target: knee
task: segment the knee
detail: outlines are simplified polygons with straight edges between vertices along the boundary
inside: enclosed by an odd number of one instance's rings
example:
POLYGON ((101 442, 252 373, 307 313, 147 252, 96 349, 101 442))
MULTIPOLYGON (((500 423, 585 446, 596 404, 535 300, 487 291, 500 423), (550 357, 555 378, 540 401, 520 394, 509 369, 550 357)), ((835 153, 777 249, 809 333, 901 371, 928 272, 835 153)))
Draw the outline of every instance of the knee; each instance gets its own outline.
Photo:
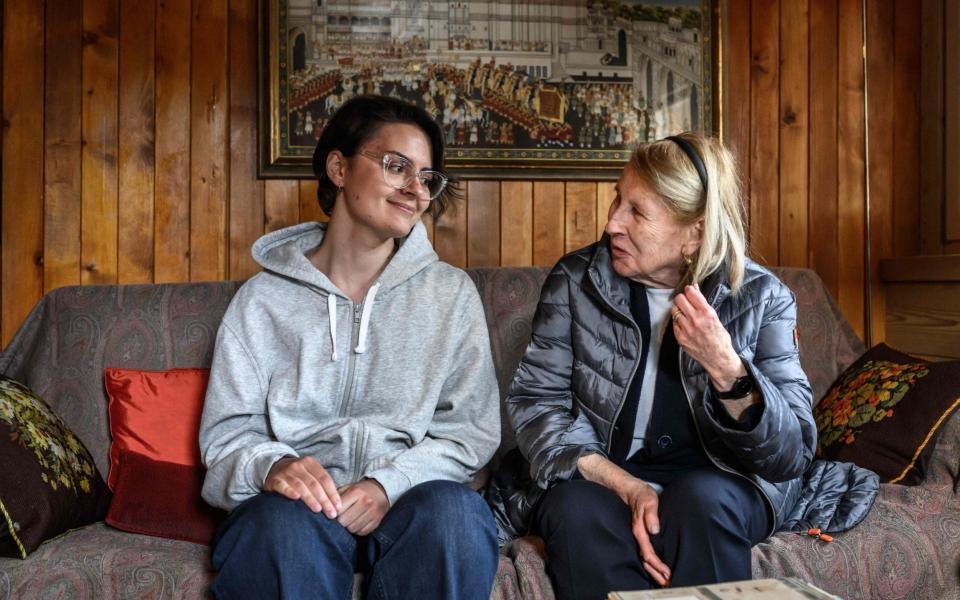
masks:
POLYGON ((409 523, 420 530, 419 535, 434 539, 437 543, 463 545, 496 546, 496 528, 490 509, 480 494, 464 485, 450 481, 430 481, 416 486, 407 492, 402 499, 403 505, 412 508, 409 523))
POLYGON ((322 513, 313 513, 302 501, 289 499, 276 493, 261 493, 238 507, 235 515, 231 515, 224 538, 243 532, 265 548, 280 551, 284 548, 298 548, 309 542, 323 542, 325 538, 334 543, 341 545, 353 538, 335 520, 329 519, 322 513))
POLYGON ((277 533, 282 532, 287 535, 291 532, 303 531, 310 520, 311 511, 301 501, 289 499, 274 493, 261 493, 239 507, 238 521, 242 521, 245 525, 265 537, 269 538, 277 533))
MULTIPOLYGON (((660 517, 668 521, 673 514, 686 523, 697 522, 707 526, 714 524, 726 527, 737 523, 744 517, 746 508, 742 504, 742 496, 739 492, 740 482, 732 482, 729 477, 719 473, 707 472, 694 472, 675 479, 663 492, 660 499, 660 517)), ((744 480, 743 485, 753 485, 744 480)))
POLYGON ((442 481, 438 480, 424 483, 416 486, 407 492, 404 499, 423 509, 423 513, 427 514, 431 520, 446 522, 447 521, 472 520, 479 519, 485 521, 492 518, 488 507, 479 493, 462 484, 450 481, 442 481))
POLYGON ((571 480, 559 484, 549 490, 537 511, 541 533, 549 535, 563 531, 567 536, 579 537, 583 536, 592 537, 600 530, 612 524, 619 525, 625 520, 629 525, 630 519, 630 510, 614 492, 599 484, 584 480, 571 480))

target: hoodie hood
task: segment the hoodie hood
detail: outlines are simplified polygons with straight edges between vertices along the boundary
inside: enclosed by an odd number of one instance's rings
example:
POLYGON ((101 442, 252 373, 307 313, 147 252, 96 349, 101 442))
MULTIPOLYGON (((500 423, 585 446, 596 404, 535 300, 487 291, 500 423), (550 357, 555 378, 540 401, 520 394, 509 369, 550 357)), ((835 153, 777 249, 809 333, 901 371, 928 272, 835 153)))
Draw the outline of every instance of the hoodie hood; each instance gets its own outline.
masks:
MULTIPOLYGON (((327 223, 309 222, 274 231, 259 238, 252 248, 252 255, 255 261, 265 269, 278 275, 300 281, 330 293, 346 298, 348 297, 311 263, 305 254, 320 245, 327 231, 327 223)), ((379 293, 383 294, 406 281, 431 264, 439 260, 426 234, 426 229, 419 219, 407 236, 396 240, 399 247, 375 283, 379 293)))
MULTIPOLYGON (((305 254, 320 245, 327 231, 327 223, 311 222, 282 229, 263 236, 253 245, 252 252, 253 258, 267 270, 281 276, 299 281, 326 293, 328 309, 328 330, 332 346, 330 360, 335 362, 339 359, 337 328, 337 313, 338 297, 352 303, 351 299, 310 262, 305 254)), ((377 295, 386 293, 406 281, 431 264, 439 260, 428 239, 424 225, 419 219, 408 235, 397 240, 399 246, 379 277, 370 287, 361 305, 357 344, 352 351, 357 354, 366 353, 369 324, 377 295)))

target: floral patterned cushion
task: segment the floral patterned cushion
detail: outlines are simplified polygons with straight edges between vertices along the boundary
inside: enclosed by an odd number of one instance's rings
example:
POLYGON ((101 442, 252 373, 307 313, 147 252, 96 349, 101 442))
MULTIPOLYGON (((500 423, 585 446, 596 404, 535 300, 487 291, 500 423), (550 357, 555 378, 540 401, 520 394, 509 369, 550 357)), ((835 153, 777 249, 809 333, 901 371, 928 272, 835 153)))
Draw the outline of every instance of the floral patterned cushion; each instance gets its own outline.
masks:
POLYGON ((21 384, 7 378, 0 379, 0 473, 0 556, 25 558, 44 541, 70 529, 92 523, 103 518, 110 500, 110 494, 95 467, 90 453, 73 433, 42 399, 21 384))
POLYGON ((916 485, 923 481, 927 464, 941 426, 960 404, 960 361, 932 363, 897 351, 884 344, 879 344, 869 350, 839 377, 823 400, 816 406, 815 415, 818 431, 818 456, 832 460, 850 462, 875 471, 883 482, 916 485))

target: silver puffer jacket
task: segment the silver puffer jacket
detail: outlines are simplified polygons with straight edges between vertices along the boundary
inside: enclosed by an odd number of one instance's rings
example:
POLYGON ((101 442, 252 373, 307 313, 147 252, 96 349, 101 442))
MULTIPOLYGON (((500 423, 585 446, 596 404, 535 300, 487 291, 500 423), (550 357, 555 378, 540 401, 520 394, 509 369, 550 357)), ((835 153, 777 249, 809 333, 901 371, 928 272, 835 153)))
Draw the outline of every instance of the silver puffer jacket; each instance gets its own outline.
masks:
MULTIPOLYGON (((533 323, 533 335, 508 393, 507 410, 522 456, 505 459, 488 495, 505 539, 526 533, 529 513, 545 489, 576 474, 577 459, 588 453, 608 454, 615 425, 641 356, 641 334, 629 311, 629 282, 613 272, 606 235, 601 241, 563 257, 546 279, 533 323)), ((797 305, 792 291, 767 270, 748 259, 743 285, 737 294, 732 294, 723 269, 719 269, 701 283, 701 290, 732 337, 733 346, 753 378, 764 404, 758 424, 749 431, 726 428, 716 411, 725 409, 712 395, 705 369, 680 349, 681 376, 701 444, 712 462, 720 469, 746 477, 760 489, 773 515, 771 534, 780 529, 804 530, 816 526, 835 533, 852 527, 866 516, 879 488, 877 475, 852 465, 814 461, 817 434, 812 409, 812 391, 801 365, 795 334, 797 305)))

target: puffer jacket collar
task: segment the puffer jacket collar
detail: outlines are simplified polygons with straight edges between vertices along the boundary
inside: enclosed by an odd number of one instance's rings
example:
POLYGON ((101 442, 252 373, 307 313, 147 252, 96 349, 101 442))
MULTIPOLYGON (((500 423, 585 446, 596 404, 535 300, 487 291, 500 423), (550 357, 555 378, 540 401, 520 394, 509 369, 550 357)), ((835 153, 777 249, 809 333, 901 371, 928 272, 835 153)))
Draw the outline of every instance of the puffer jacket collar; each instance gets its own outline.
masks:
MULTIPOLYGON (((595 243, 595 250, 589 262, 587 270, 587 277, 590 282, 594 292, 623 318, 632 322, 629 313, 629 301, 630 293, 629 282, 626 278, 615 275, 609 248, 609 236, 605 233, 599 242, 595 243)), ((731 290, 728 282, 725 265, 713 271, 700 285, 701 292, 707 298, 709 303, 715 308, 730 294, 731 290)))

